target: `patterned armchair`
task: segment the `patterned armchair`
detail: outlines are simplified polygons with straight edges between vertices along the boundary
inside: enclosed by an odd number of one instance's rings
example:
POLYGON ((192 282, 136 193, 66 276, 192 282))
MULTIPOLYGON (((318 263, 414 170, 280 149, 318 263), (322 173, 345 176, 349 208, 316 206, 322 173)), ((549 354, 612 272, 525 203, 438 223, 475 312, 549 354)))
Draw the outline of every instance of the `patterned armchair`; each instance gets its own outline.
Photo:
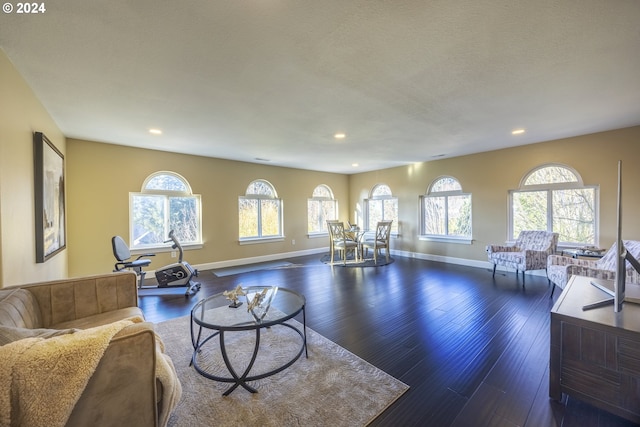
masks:
POLYGON ((547 258, 556 251, 558 240, 558 233, 526 230, 521 232, 514 244, 510 246, 500 245, 489 245, 486 247, 489 261, 493 263, 493 276, 495 276, 496 267, 499 265, 515 269, 517 273, 522 271, 523 287, 525 278, 524 273, 529 270, 538 270, 547 268, 547 258))
MULTIPOLYGON (((572 275, 576 275, 608 280, 614 280, 615 276, 617 249, 615 242, 601 259, 594 260, 590 259, 578 259, 564 256, 554 255, 550 256, 547 261, 547 277, 554 285, 551 295, 552 295, 556 285, 563 290, 572 275)), ((640 257, 640 241, 624 240, 624 247, 637 259, 640 257)), ((627 261, 626 276, 626 283, 640 283, 640 275, 627 261)))

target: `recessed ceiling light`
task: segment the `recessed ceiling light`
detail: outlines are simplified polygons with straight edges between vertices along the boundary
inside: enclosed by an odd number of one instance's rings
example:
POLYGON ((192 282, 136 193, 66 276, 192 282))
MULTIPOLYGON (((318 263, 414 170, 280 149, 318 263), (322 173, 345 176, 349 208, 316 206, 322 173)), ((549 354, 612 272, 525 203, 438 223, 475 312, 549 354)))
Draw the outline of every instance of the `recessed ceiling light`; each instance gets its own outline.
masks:
POLYGON ((256 157, 255 160, 258 161, 266 162, 270 162, 270 159, 263 158, 259 157, 256 157))
POLYGON ((443 157, 446 155, 444 154, 435 154, 437 155, 433 155, 432 158, 438 158, 443 157))
POLYGON ((153 134, 154 135, 160 135, 162 134, 162 130, 154 128, 150 128, 152 129, 149 129, 149 133, 153 134))
POLYGON ((346 134, 341 132, 339 133, 335 133, 334 136, 335 139, 344 139, 346 136, 346 134))
POLYGON ((512 131, 512 135, 517 135, 525 133, 525 129, 516 129, 512 131))
POLYGON ((352 163, 352 167, 357 167, 360 165, 357 163, 352 163))

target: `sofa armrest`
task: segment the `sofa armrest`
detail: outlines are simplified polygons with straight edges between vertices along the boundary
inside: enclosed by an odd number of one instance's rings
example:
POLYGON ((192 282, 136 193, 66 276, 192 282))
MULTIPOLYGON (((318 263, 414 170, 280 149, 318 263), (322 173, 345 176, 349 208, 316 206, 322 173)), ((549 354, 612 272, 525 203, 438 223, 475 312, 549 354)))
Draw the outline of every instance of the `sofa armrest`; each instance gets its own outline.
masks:
POLYGON ((610 270, 605 270, 594 268, 589 266, 579 265, 569 265, 567 268, 567 276, 576 275, 583 276, 600 279, 609 280, 615 280, 615 272, 610 270))
POLYGON ((158 422, 157 410, 159 402, 156 386, 156 339, 152 323, 144 322, 127 326, 114 336, 71 414, 66 426, 95 426, 99 425, 122 426, 128 425, 143 426, 156 426, 158 422))
POLYGON ((523 249, 522 252, 526 258, 538 258, 543 257, 546 263, 547 258, 551 255, 551 251, 547 250, 523 249))
POLYGON ((18 286, 31 292, 37 300, 41 314, 42 326, 47 328, 53 325, 124 308, 138 306, 137 277, 134 272, 118 272, 107 274, 45 282, 18 286))
POLYGON ((571 259, 571 258, 566 257, 558 255, 550 255, 547 259, 547 267, 558 265, 560 266, 569 264, 571 259))
POLYGON ((486 251, 490 254, 496 252, 519 252, 520 250, 521 249, 515 246, 497 245, 489 245, 486 247, 486 251))
POLYGON ((571 265, 575 265, 590 268, 596 269, 596 261, 592 260, 576 258, 569 257, 558 255, 550 255, 547 259, 547 266, 558 265, 564 266, 571 265))

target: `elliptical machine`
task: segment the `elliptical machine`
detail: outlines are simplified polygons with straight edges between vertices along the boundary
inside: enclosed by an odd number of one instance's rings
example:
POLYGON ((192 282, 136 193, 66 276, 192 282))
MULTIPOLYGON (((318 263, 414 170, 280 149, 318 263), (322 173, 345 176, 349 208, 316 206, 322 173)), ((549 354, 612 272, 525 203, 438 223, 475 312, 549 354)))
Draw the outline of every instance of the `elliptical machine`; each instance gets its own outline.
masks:
POLYGON ((169 233, 169 239, 164 242, 173 242, 172 249, 178 249, 179 253, 179 258, 177 263, 170 264, 155 271, 156 279, 158 283, 158 288, 181 286, 187 286, 185 294, 187 297, 195 294, 200 290, 201 284, 192 280, 198 276, 198 271, 190 266, 190 264, 183 260, 183 250, 180 243, 176 237, 173 229, 169 233))

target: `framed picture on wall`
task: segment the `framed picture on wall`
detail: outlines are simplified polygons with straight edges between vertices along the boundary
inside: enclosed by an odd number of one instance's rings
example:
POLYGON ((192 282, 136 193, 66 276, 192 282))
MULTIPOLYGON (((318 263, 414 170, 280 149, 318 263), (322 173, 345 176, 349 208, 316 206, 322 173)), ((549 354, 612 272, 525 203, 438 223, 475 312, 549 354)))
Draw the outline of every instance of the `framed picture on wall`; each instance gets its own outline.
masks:
POLYGON ((66 248, 66 230, 64 156, 48 139, 42 132, 34 132, 34 148, 35 218, 36 256, 36 263, 43 263, 66 248))

